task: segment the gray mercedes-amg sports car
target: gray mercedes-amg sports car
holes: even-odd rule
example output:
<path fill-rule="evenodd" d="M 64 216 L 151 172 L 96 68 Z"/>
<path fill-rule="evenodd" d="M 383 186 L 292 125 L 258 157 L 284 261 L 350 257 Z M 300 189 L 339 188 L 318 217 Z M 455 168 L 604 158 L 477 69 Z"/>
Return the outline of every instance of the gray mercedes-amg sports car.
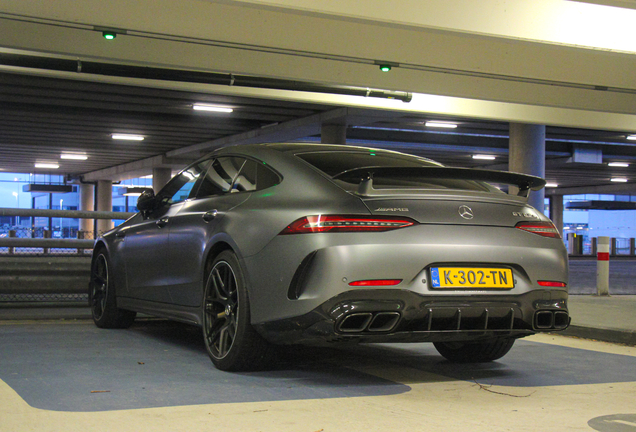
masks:
<path fill-rule="evenodd" d="M 129 327 L 138 312 L 201 325 L 207 350 L 215 366 L 223 370 L 246 370 L 260 367 L 274 345 L 334 342 L 433 342 L 438 351 L 449 360 L 467 362 L 493 361 L 508 353 L 515 339 L 538 332 L 560 330 L 568 327 L 567 290 L 568 271 L 567 254 L 558 231 L 548 218 L 526 203 L 529 191 L 543 188 L 544 179 L 508 172 L 445 167 L 429 159 L 385 150 L 339 145 L 297 144 L 264 144 L 228 147 L 214 151 L 181 171 L 156 195 L 147 190 L 138 200 L 138 214 L 95 240 L 89 294 L 94 322 L 101 328 Z M 519 193 L 514 195 L 501 191 L 510 185 Z"/>

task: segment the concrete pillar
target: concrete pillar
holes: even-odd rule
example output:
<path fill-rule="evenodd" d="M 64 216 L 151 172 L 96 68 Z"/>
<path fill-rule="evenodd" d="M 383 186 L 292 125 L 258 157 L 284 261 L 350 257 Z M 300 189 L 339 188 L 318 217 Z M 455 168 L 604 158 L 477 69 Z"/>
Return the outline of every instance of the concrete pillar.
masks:
<path fill-rule="evenodd" d="M 153 189 L 155 194 L 159 192 L 164 185 L 171 179 L 172 175 L 172 170 L 169 168 L 163 168 L 159 167 L 157 168 L 153 168 Z"/>
<path fill-rule="evenodd" d="M 100 180 L 97 182 L 96 211 L 112 211 L 112 182 L 108 180 Z M 99 219 L 97 221 L 96 236 L 113 228 L 113 223 L 111 220 Z"/>
<path fill-rule="evenodd" d="M 95 186 L 92 184 L 80 184 L 79 188 L 80 190 L 80 202 L 79 209 L 82 211 L 94 211 L 95 207 Z M 94 219 L 79 219 L 79 227 L 80 231 L 93 233 L 94 229 Z M 92 236 L 84 238 L 93 238 Z"/>
<path fill-rule="evenodd" d="M 545 176 L 545 125 L 531 125 L 527 124 L 511 123 L 509 137 L 509 171 L 533 175 L 544 178 Z M 541 212 L 544 210 L 544 188 L 540 191 L 531 191 L 528 203 Z M 512 187 L 511 193 L 517 194 L 517 188 Z"/>
<path fill-rule="evenodd" d="M 551 219 L 563 238 L 563 216 L 564 208 L 563 195 L 550 195 L 550 219 Z"/>
<path fill-rule="evenodd" d="M 321 124 L 321 143 L 332 144 L 346 144 L 346 134 L 347 126 L 345 122 L 341 124 Z"/>

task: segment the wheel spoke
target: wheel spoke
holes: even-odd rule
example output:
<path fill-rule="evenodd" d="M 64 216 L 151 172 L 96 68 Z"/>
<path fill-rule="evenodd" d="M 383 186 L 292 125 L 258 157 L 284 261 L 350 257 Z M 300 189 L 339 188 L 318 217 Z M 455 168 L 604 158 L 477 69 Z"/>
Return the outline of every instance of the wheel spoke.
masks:
<path fill-rule="evenodd" d="M 91 295 L 92 299 L 91 304 L 92 310 L 95 318 L 100 319 L 106 308 L 108 289 L 108 268 L 106 259 L 102 253 L 96 259 L 92 273 L 92 290 Z"/>
<path fill-rule="evenodd" d="M 226 355 L 229 348 L 231 344 L 231 340 L 230 340 L 227 326 L 225 326 L 219 331 L 218 343 L 218 347 L 219 355 L 222 356 Z"/>
<path fill-rule="evenodd" d="M 224 279 L 217 267 L 213 272 L 212 282 L 214 286 L 215 293 L 217 298 L 222 299 L 227 299 L 225 284 Z"/>
<path fill-rule="evenodd" d="M 204 309 L 204 326 L 206 343 L 212 355 L 217 358 L 224 358 L 232 348 L 237 332 L 237 283 L 234 273 L 230 265 L 224 261 L 219 261 L 211 271 L 207 282 Z"/>

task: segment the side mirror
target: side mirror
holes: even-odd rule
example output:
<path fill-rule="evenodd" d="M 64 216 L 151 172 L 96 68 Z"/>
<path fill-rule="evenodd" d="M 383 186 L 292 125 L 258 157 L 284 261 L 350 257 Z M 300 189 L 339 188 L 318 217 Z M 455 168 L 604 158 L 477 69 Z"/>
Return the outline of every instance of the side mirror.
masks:
<path fill-rule="evenodd" d="M 146 189 L 139 197 L 137 201 L 137 208 L 140 212 L 144 213 L 149 212 L 155 209 L 156 205 L 156 197 L 152 189 Z"/>

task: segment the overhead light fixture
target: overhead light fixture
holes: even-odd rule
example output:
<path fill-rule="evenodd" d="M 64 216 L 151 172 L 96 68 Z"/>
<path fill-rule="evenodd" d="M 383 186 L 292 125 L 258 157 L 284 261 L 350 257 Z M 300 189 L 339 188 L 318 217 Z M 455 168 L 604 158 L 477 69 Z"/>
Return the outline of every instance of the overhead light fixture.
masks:
<path fill-rule="evenodd" d="M 35 163 L 34 167 L 36 168 L 49 169 L 58 169 L 59 167 L 59 165 L 54 163 Z"/>
<path fill-rule="evenodd" d="M 216 112 L 229 113 L 234 112 L 232 108 L 225 107 L 213 105 L 203 104 L 193 104 L 193 106 L 192 106 L 194 110 L 203 111 Z"/>
<path fill-rule="evenodd" d="M 547 187 L 554 188 L 558 187 L 558 184 L 553 182 L 549 182 L 545 184 L 546 189 Z"/>
<path fill-rule="evenodd" d="M 378 60 L 374 61 L 374 64 L 377 65 L 382 72 L 387 72 L 391 71 L 393 67 L 400 67 L 399 63 L 390 62 L 385 60 Z"/>
<path fill-rule="evenodd" d="M 610 180 L 613 182 L 617 182 L 624 183 L 628 182 L 628 179 L 626 178 L 611 178 Z"/>
<path fill-rule="evenodd" d="M 636 134 L 632 134 L 634 135 L 630 135 L 626 136 L 626 139 L 631 140 L 636 140 Z"/>
<path fill-rule="evenodd" d="M 87 160 L 88 156 L 84 154 L 63 153 L 62 153 L 60 156 L 61 159 L 74 160 Z"/>
<path fill-rule="evenodd" d="M 152 188 L 144 187 L 137 187 L 133 186 L 127 188 L 126 192 L 121 195 L 126 196 L 139 196 L 145 191 L 150 189 Z"/>
<path fill-rule="evenodd" d="M 51 184 L 27 184 L 22 186 L 23 192 L 27 192 L 48 193 L 68 193 L 73 192 L 73 185 Z"/>
<path fill-rule="evenodd" d="M 426 127 L 445 128 L 453 129 L 458 127 L 457 123 L 438 121 L 427 121 L 425 124 Z"/>
<path fill-rule="evenodd" d="M 485 160 L 494 160 L 497 158 L 493 155 L 486 155 L 474 154 L 476 155 L 472 155 L 473 160 L 474 159 Z"/>
<path fill-rule="evenodd" d="M 143 141 L 145 137 L 141 135 L 125 134 L 115 133 L 111 135 L 112 139 L 119 140 L 120 140 Z"/>
<path fill-rule="evenodd" d="M 613 167 L 629 167 L 629 163 L 621 162 L 610 162 L 609 161 L 608 166 Z"/>

